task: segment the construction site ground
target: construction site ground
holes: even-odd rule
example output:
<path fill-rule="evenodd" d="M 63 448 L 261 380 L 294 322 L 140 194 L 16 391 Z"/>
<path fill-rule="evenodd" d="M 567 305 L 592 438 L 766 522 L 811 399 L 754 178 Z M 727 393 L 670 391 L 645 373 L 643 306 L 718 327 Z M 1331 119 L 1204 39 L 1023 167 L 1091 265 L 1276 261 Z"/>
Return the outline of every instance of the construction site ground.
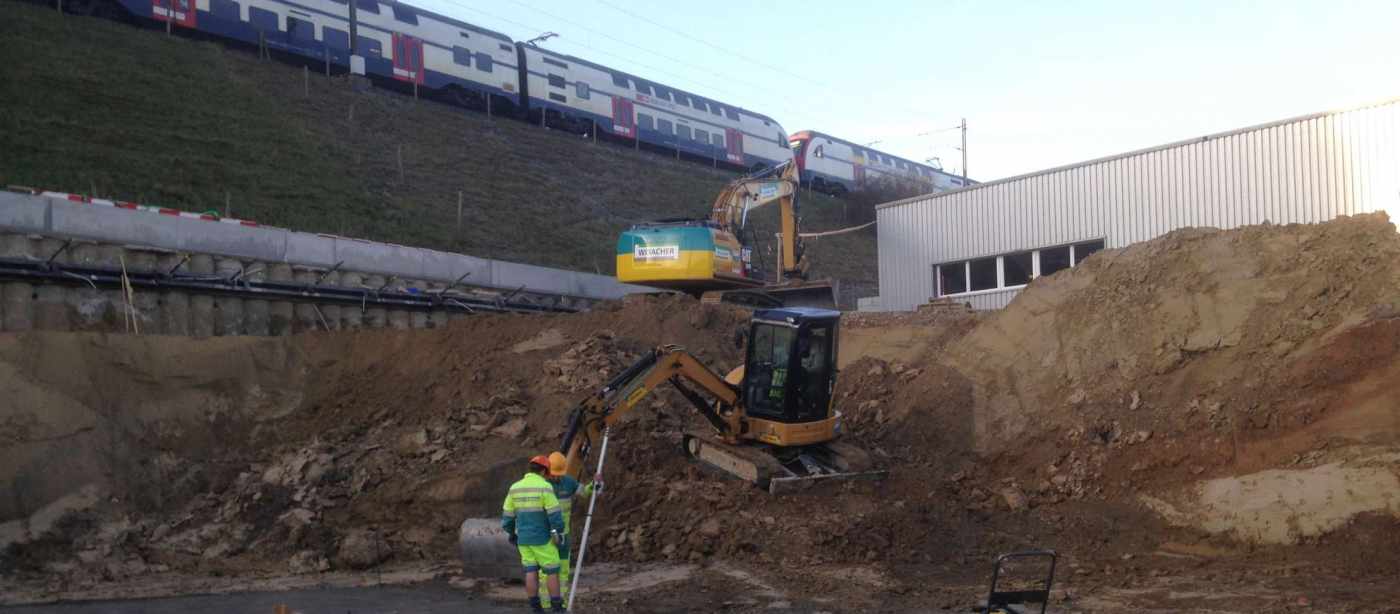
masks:
<path fill-rule="evenodd" d="M 705 470 L 680 454 L 680 432 L 704 424 L 669 392 L 645 403 L 615 431 L 579 602 L 580 612 L 962 611 L 982 599 L 997 554 L 1050 547 L 1061 554 L 1051 612 L 1400 612 L 1400 407 L 1400 236 L 1381 214 L 1311 225 L 1181 230 L 1146 243 L 1095 254 L 1076 268 L 1034 281 L 1005 311 L 977 314 L 950 302 L 903 314 L 847 314 L 835 404 L 847 415 L 848 438 L 891 472 L 885 481 L 834 484 L 779 498 Z M 575 316 L 477 316 L 438 330 L 316 333 L 284 338 L 187 338 L 32 332 L 0 339 L 0 542 L 0 602 L 10 605 L 181 596 L 127 611 L 156 611 L 170 602 L 219 613 L 285 598 L 302 611 L 430 611 L 441 597 L 484 612 L 522 608 L 520 584 L 463 578 L 456 566 L 456 529 L 463 518 L 499 516 L 499 477 L 517 474 L 525 458 L 556 446 L 568 407 L 651 345 L 679 343 L 718 369 L 740 363 L 736 335 L 749 313 L 679 297 L 636 297 Z M 124 611 L 79 604 L 42 606 L 24 611 Z"/>

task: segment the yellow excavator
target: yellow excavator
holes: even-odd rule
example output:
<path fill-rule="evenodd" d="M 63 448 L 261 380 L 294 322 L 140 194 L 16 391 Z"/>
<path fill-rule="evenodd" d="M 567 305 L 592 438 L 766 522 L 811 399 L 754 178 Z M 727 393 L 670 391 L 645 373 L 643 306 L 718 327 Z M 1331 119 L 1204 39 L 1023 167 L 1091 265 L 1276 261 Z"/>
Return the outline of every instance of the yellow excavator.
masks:
<path fill-rule="evenodd" d="M 664 346 L 647 351 L 639 360 L 586 397 L 571 410 L 560 449 L 567 454 L 569 474 L 583 480 L 586 460 L 607 431 L 658 387 L 669 382 L 709 424 L 708 432 L 688 432 L 683 435 L 684 452 L 695 460 L 777 495 L 803 489 L 817 482 L 840 479 L 879 479 L 887 472 L 873 469 L 867 452 L 841 441 L 843 414 L 832 406 L 835 386 L 840 312 L 808 307 L 757 309 L 750 318 L 745 363 L 721 377 L 680 346 Z M 462 527 L 460 547 L 465 570 L 506 569 L 513 554 L 499 528 L 499 519 L 469 519 Z"/>
<path fill-rule="evenodd" d="M 730 182 L 717 196 L 707 219 L 672 219 L 633 225 L 620 236 L 615 254 L 618 281 L 689 293 L 707 302 L 731 302 L 763 307 L 790 306 L 835 307 L 835 288 L 829 280 L 808 280 L 802 237 L 799 232 L 798 177 L 796 165 L 789 161 Z M 780 210 L 780 239 L 776 278 L 766 278 L 763 265 L 756 263 L 758 242 L 748 219 L 753 210 L 776 202 Z"/>

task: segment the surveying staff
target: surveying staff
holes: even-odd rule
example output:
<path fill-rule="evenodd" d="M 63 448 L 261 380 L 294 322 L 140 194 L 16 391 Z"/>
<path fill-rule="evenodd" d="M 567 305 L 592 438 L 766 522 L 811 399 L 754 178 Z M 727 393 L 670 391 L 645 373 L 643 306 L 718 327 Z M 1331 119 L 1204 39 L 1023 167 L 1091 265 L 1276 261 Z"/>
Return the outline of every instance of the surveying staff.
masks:
<path fill-rule="evenodd" d="M 546 478 L 550 468 L 549 458 L 541 454 L 530 459 L 528 472 L 518 481 L 511 486 L 503 505 L 502 527 L 508 535 L 511 543 L 517 546 L 525 574 L 525 588 L 532 611 L 543 612 L 539 590 L 539 574 L 544 573 L 552 612 L 564 612 L 560 589 L 559 567 L 559 544 L 564 543 L 564 519 L 553 486 Z"/>
<path fill-rule="evenodd" d="M 571 513 L 573 499 L 578 493 L 585 497 L 592 495 L 596 486 L 600 493 L 603 487 L 600 475 L 595 477 L 594 481 L 581 487 L 578 481 L 567 473 L 567 458 L 561 452 L 554 452 L 549 455 L 550 471 L 548 480 L 553 484 L 554 492 L 562 510 L 564 526 L 564 538 L 558 548 L 560 563 L 560 572 L 561 594 L 567 596 L 570 579 L 571 534 Z"/>

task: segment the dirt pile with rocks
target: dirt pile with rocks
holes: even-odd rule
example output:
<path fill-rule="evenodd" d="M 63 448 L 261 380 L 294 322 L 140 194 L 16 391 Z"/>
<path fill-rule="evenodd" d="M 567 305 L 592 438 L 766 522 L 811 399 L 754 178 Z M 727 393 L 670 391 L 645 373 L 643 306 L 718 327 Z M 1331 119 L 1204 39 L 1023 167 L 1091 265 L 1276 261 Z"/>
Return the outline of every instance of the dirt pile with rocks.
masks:
<path fill-rule="evenodd" d="M 750 562 L 820 593 L 852 590 L 841 574 L 811 574 L 812 569 L 882 569 L 882 590 L 946 608 L 968 603 L 983 581 L 982 563 L 1007 550 L 1051 545 L 1070 557 L 1065 570 L 1077 592 L 1195 570 L 1207 558 L 1241 551 L 1349 579 L 1393 574 L 1397 566 L 1349 542 L 1354 536 L 1387 546 L 1400 531 L 1394 499 L 1400 446 L 1400 237 L 1382 216 L 1359 216 L 1317 225 L 1181 231 L 1129 248 L 1098 253 L 1076 268 L 1034 282 L 1004 311 L 986 315 L 944 302 L 907 314 L 851 314 L 844 320 L 836 404 L 847 415 L 848 437 L 892 473 L 882 482 L 848 482 L 795 497 L 772 497 L 692 463 L 680 451 L 681 432 L 706 426 L 674 393 L 661 391 L 614 432 L 606 494 L 589 548 L 601 561 Z M 44 460 L 64 457 L 71 437 L 85 445 L 64 486 L 30 487 L 0 519 L 9 529 L 0 574 L 53 585 L 95 583 L 166 570 L 202 573 L 305 573 L 454 558 L 456 528 L 463 517 L 498 514 L 500 485 L 519 474 L 525 458 L 556 446 L 570 406 L 656 344 L 681 344 L 721 372 L 742 362 L 737 338 L 748 312 L 677 298 L 651 296 L 569 316 L 480 316 L 437 331 L 373 331 L 272 340 L 193 340 L 80 335 L 23 335 L 0 347 L 0 390 L 27 403 L 0 416 L 0 432 L 16 484 L 43 484 Z M 1243 570 L 1219 581 L 1245 585 L 1259 578 Z"/>

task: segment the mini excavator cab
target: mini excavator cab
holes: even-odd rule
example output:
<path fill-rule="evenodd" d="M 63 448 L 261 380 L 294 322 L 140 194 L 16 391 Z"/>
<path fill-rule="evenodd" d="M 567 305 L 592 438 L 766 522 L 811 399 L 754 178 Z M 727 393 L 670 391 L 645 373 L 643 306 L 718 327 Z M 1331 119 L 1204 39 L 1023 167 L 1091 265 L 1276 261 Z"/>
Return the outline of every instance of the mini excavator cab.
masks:
<path fill-rule="evenodd" d="M 749 417 L 789 425 L 819 422 L 832 417 L 831 401 L 836 372 L 835 365 L 839 312 L 822 309 L 794 307 L 756 311 L 751 322 L 742 394 Z M 790 442 L 771 442 L 785 445 Z"/>

